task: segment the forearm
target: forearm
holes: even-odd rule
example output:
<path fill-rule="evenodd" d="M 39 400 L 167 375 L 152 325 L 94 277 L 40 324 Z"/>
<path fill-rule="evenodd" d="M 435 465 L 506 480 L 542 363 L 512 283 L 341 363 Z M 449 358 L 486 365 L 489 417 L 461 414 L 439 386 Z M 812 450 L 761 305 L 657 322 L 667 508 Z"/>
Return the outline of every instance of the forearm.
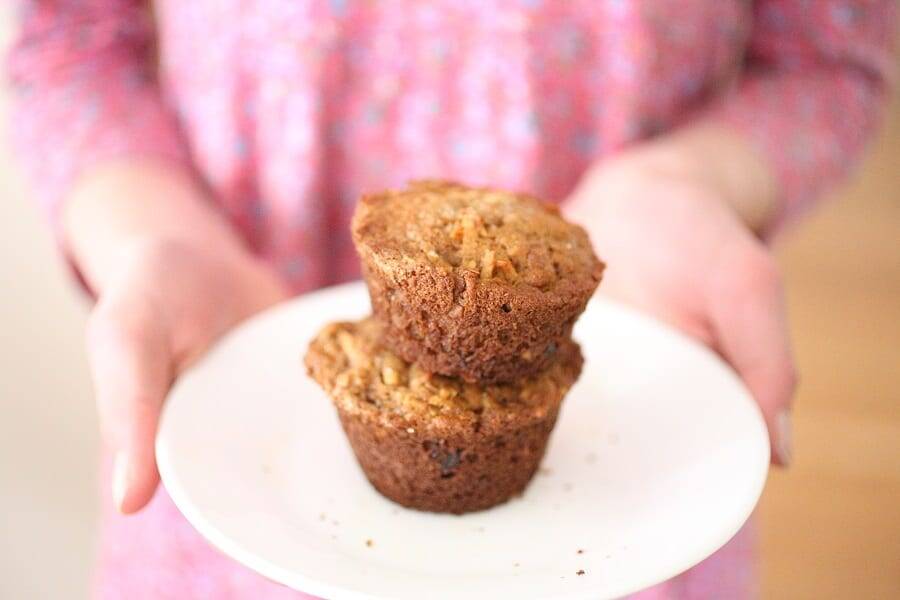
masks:
<path fill-rule="evenodd" d="M 43 205 L 56 233 L 61 234 L 60 212 L 72 195 L 73 186 L 92 172 L 114 161 L 155 159 L 173 164 L 189 165 L 189 157 L 176 119 L 160 95 L 153 65 L 153 49 L 156 33 L 146 3 L 139 0 L 100 0 L 89 2 L 49 2 L 45 0 L 18 0 L 16 39 L 10 48 L 5 67 L 10 86 L 10 133 L 17 158 L 21 160 L 37 200 Z"/>
<path fill-rule="evenodd" d="M 718 123 L 737 134 L 764 159 L 778 187 L 770 223 L 762 230 L 766 239 L 803 215 L 857 164 L 867 143 L 877 129 L 893 77 L 898 6 L 895 0 L 834 0 L 820 3 L 791 0 L 758 0 L 752 3 L 754 19 L 744 55 L 744 68 L 735 86 L 708 106 L 702 117 L 708 123 Z"/>
<path fill-rule="evenodd" d="M 102 164 L 88 171 L 76 181 L 65 201 L 61 217 L 64 238 L 74 260 L 92 289 L 101 292 L 111 275 L 127 257 L 129 247 L 149 241 L 161 241 L 203 245 L 225 254 L 246 254 L 242 243 L 224 219 L 209 203 L 198 186 L 184 169 L 151 160 L 131 160 Z"/>

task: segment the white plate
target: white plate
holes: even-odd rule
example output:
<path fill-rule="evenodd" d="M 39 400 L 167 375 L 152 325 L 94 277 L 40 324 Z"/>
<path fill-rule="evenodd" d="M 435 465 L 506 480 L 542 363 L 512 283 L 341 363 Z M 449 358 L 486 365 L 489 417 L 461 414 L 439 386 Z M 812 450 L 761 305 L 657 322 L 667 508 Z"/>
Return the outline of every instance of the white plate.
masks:
<path fill-rule="evenodd" d="M 307 295 L 256 317 L 232 332 L 178 382 L 166 405 L 157 442 L 158 465 L 167 490 L 187 519 L 217 548 L 261 574 L 299 590 L 332 599 L 411 598 L 529 598 L 590 599 L 618 597 L 668 579 L 701 561 L 729 540 L 747 519 L 762 492 L 769 461 L 769 445 L 760 412 L 733 372 L 705 348 L 649 318 L 602 298 L 593 301 L 575 329 L 586 359 L 583 376 L 566 399 L 542 469 L 522 497 L 492 510 L 462 516 L 436 515 L 401 508 L 377 494 L 359 470 L 328 398 L 305 374 L 300 360 L 311 337 L 327 321 L 358 318 L 368 312 L 368 300 L 362 284 L 351 284 Z"/>

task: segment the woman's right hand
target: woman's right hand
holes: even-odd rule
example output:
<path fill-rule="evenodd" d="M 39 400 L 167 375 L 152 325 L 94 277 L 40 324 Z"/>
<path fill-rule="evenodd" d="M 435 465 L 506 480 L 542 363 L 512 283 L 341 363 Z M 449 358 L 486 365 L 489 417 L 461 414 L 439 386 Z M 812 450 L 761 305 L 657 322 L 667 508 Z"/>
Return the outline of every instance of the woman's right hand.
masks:
<path fill-rule="evenodd" d="M 129 165 L 108 170 L 82 184 L 68 201 L 64 225 L 67 241 L 75 261 L 99 298 L 88 322 L 87 347 L 103 436 L 114 455 L 112 496 L 121 513 L 137 512 L 151 500 L 159 480 L 155 458 L 154 444 L 161 408 L 173 381 L 223 333 L 253 314 L 286 298 L 289 292 L 274 272 L 250 254 L 187 177 L 156 165 Z"/>
<path fill-rule="evenodd" d="M 102 430 L 114 453 L 112 492 L 117 508 L 124 513 L 136 512 L 151 499 L 158 483 L 154 444 L 161 407 L 175 378 L 207 349 L 214 340 L 245 318 L 283 299 L 286 292 L 270 272 L 248 255 L 224 256 L 198 244 L 160 239 L 141 239 L 124 248 L 118 271 L 108 279 L 89 321 L 87 344 Z"/>

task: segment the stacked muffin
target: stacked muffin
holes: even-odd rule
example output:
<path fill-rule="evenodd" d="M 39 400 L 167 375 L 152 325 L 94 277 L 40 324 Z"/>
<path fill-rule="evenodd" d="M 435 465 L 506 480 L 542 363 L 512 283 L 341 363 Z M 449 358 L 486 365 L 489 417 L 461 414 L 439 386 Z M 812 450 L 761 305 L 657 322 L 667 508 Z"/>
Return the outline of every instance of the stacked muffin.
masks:
<path fill-rule="evenodd" d="M 305 360 L 309 374 L 329 393 L 361 467 L 377 491 L 405 506 L 429 511 L 460 513 L 488 508 L 522 492 L 538 468 L 562 400 L 581 372 L 582 359 L 578 345 L 570 339 L 572 327 L 599 283 L 604 265 L 595 257 L 585 231 L 563 220 L 556 210 L 528 196 L 435 181 L 413 182 L 407 189 L 366 196 L 361 201 L 353 218 L 352 232 L 371 297 L 374 315 L 358 323 L 337 323 L 326 326 L 311 344 Z"/>

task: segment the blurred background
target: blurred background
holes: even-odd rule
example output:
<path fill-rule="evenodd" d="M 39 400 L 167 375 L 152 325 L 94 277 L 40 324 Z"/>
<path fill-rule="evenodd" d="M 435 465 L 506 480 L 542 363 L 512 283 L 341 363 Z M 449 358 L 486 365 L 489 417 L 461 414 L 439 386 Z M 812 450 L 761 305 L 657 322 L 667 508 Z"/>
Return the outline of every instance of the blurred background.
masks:
<path fill-rule="evenodd" d="M 789 471 L 772 473 L 761 506 L 764 598 L 900 598 L 900 103 L 895 100 L 886 126 L 866 160 L 863 170 L 805 225 L 782 240 L 777 252 L 787 280 L 793 332 L 802 378 L 795 419 L 795 465 Z M 99 443 L 82 337 L 88 305 L 71 284 L 4 143 L 0 143 L 0 430 L 0 599 L 86 599 L 96 536 L 95 502 L 100 488 L 95 467 Z M 0 59 L 10 38 L 10 21 L 5 5 L 0 6 Z M 6 138 L 6 99 L 0 87 L 0 140 Z"/>

